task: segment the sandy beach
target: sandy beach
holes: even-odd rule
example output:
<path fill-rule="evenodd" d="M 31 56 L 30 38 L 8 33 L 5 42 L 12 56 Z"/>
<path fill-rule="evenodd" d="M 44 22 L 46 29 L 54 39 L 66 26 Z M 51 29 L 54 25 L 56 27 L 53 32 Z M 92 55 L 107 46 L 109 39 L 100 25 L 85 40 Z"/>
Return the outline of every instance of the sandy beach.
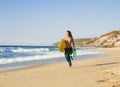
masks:
<path fill-rule="evenodd" d="M 105 55 L 101 57 L 90 59 L 83 60 L 73 61 L 73 67 L 71 68 L 69 68 L 66 62 L 67 61 L 58 63 L 41 65 L 29 68 L 18 70 L 2 72 L 0 72 L 0 87 L 120 87 L 120 48 L 101 48 L 97 50 L 95 50 L 95 51 L 104 53 Z"/>

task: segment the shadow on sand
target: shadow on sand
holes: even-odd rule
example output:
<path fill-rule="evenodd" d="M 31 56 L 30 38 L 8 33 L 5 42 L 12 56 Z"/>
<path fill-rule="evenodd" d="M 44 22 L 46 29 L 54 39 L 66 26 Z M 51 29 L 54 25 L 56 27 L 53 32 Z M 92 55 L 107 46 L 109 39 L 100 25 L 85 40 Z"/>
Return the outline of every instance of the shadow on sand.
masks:
<path fill-rule="evenodd" d="M 79 66 L 74 66 L 71 68 L 79 68 L 82 67 L 80 68 L 85 67 L 89 67 L 100 66 L 104 66 L 116 64 L 119 64 L 120 62 L 113 62 L 109 63 L 105 63 L 92 65 Z"/>

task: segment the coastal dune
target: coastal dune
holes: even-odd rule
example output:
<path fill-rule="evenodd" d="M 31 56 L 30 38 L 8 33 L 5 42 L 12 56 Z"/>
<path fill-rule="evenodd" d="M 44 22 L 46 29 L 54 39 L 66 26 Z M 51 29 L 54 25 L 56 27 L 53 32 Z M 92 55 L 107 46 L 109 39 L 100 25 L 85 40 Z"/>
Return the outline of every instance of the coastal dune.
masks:
<path fill-rule="evenodd" d="M 19 70 L 8 71 L 4 72 L 0 72 L 0 87 L 120 87 L 120 65 L 120 48 L 100 48 L 98 49 L 93 51 L 97 52 L 101 52 L 105 54 L 106 55 L 96 58 L 81 60 L 73 61 L 73 67 L 69 68 L 66 62 L 67 61 L 58 63 L 41 65 Z"/>
<path fill-rule="evenodd" d="M 120 30 L 114 30 L 116 31 L 112 31 L 104 34 L 98 37 L 90 38 L 83 38 L 75 39 L 74 42 L 75 40 L 75 44 L 76 46 L 85 47 L 120 47 Z M 59 42 L 57 42 L 52 45 L 57 46 L 58 46 Z"/>

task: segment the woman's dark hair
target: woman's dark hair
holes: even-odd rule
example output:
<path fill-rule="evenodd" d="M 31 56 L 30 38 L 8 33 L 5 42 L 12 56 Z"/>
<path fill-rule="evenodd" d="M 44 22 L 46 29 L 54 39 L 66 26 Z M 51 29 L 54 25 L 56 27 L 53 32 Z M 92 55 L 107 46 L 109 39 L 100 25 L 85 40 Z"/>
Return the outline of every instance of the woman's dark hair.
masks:
<path fill-rule="evenodd" d="M 67 30 L 68 33 L 71 38 L 73 39 L 73 37 L 71 31 Z"/>
<path fill-rule="evenodd" d="M 75 47 L 75 45 L 73 37 L 71 31 L 67 30 L 69 37 L 71 37 L 73 43 L 73 47 Z"/>

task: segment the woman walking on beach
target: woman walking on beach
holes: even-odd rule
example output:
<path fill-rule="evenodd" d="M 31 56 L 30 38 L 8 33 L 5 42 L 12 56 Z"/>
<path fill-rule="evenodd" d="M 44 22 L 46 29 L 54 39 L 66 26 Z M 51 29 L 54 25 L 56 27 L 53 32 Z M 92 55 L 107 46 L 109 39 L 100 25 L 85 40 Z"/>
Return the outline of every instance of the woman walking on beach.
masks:
<path fill-rule="evenodd" d="M 71 54 L 72 56 L 72 51 L 75 50 L 75 45 L 73 37 L 71 31 L 67 31 L 66 33 L 66 37 L 64 39 L 66 43 L 65 52 L 65 57 L 70 67 L 72 66 L 72 62 L 71 61 L 72 57 Z"/>

